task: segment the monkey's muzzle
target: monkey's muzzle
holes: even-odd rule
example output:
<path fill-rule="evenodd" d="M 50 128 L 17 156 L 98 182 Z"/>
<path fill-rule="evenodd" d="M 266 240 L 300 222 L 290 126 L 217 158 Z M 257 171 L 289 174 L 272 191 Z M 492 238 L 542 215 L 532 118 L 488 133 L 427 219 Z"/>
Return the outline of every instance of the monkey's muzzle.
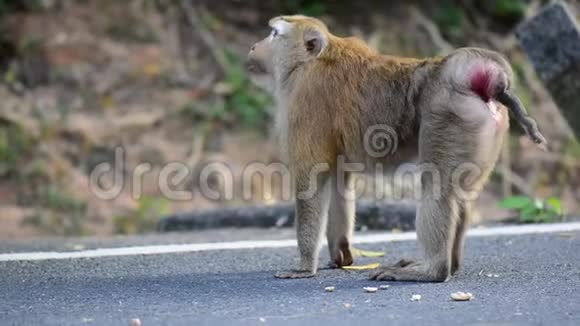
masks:
<path fill-rule="evenodd" d="M 244 64 L 245 68 L 249 73 L 256 74 L 266 74 L 268 73 L 264 66 L 258 61 L 251 57 L 248 57 L 245 62 Z"/>

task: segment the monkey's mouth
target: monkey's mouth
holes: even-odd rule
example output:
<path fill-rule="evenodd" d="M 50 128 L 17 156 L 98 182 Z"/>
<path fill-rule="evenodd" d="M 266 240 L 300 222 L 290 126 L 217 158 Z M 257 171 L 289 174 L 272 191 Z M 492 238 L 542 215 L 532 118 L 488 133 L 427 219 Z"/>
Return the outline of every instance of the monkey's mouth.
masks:
<path fill-rule="evenodd" d="M 268 73 L 264 66 L 257 61 L 253 59 L 249 58 L 250 59 L 247 59 L 244 65 L 247 71 L 253 74 L 266 74 Z"/>

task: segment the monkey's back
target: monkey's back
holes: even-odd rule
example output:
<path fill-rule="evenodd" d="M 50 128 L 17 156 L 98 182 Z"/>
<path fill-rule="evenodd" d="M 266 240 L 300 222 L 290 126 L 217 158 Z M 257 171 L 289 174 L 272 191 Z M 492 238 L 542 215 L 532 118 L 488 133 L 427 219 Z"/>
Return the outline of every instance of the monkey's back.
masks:
<path fill-rule="evenodd" d="M 312 141 L 324 143 L 324 152 L 329 152 L 328 159 L 332 162 L 336 155 L 345 155 L 348 161 L 373 163 L 388 158 L 389 162 L 401 162 L 413 160 L 417 153 L 419 120 L 419 113 L 415 106 L 415 96 L 420 90 L 423 77 L 416 74 L 425 74 L 441 62 L 440 58 L 423 60 L 382 55 L 368 48 L 362 43 L 354 43 L 354 48 L 344 47 L 333 48 L 333 52 L 305 67 L 303 78 L 297 85 L 298 92 L 302 96 L 297 101 L 305 104 L 292 110 L 310 107 L 316 108 L 316 112 L 303 112 L 296 116 L 308 116 L 308 122 L 301 121 L 299 127 L 289 129 L 296 130 L 307 125 L 307 132 L 313 133 Z M 305 103 L 316 103 L 312 107 Z"/>

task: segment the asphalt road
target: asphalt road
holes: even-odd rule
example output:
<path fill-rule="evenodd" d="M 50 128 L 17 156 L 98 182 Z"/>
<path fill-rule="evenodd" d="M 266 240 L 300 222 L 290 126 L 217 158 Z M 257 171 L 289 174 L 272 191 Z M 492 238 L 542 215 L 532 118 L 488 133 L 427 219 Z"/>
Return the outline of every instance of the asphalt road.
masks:
<path fill-rule="evenodd" d="M 367 280 L 368 271 L 322 270 L 316 278 L 302 280 L 280 280 L 272 278 L 275 270 L 291 268 L 297 257 L 295 248 L 212 250 L 203 252 L 53 260 L 0 262 L 0 325 L 129 325 L 131 318 L 139 318 L 143 325 L 416 325 L 453 325 L 458 324 L 497 325 L 580 325 L 580 232 L 468 238 L 464 269 L 447 283 L 428 284 L 385 282 L 381 283 Z M 383 258 L 360 258 L 356 263 L 393 262 L 402 257 L 416 256 L 416 241 L 403 241 L 362 245 L 357 247 L 374 250 L 384 250 L 388 254 Z M 452 302 L 449 295 L 457 291 L 472 292 L 476 298 L 469 302 Z M 363 287 L 390 284 L 390 289 L 365 294 Z M 18 251 L 18 245 L 3 243 L 3 251 Z M 409 300 L 413 294 L 420 294 L 423 298 L 416 303 Z M 204 238 L 201 233 L 177 237 Z M 325 293 L 325 286 L 335 286 L 335 292 Z M 321 264 L 329 258 L 324 251 Z M 172 241 L 169 234 L 164 241 Z M 54 239 L 51 245 L 59 247 Z"/>

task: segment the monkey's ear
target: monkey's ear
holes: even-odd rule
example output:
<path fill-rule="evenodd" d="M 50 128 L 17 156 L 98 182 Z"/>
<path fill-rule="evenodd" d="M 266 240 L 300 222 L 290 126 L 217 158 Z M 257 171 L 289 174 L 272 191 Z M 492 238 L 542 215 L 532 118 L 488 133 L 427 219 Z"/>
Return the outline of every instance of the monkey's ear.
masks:
<path fill-rule="evenodd" d="M 316 57 L 320 56 L 325 49 L 328 43 L 327 37 L 324 33 L 317 29 L 311 28 L 304 31 L 304 45 L 307 52 L 312 55 Z"/>

